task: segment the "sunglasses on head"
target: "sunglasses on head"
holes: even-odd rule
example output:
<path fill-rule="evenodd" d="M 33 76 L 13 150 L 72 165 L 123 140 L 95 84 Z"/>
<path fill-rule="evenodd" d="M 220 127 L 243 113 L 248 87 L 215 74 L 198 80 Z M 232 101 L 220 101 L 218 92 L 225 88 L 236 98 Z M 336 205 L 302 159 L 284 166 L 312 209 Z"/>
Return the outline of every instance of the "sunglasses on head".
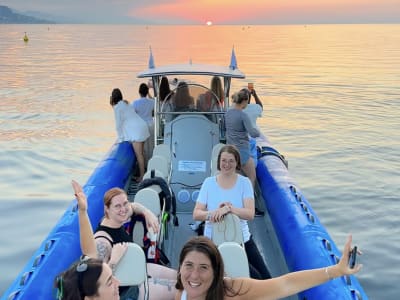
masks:
<path fill-rule="evenodd" d="M 87 264 L 90 258 L 89 256 L 83 255 L 79 258 L 79 262 L 76 267 L 75 270 L 77 272 L 78 276 L 77 275 L 79 293 L 81 294 L 82 299 L 84 298 L 85 294 L 82 287 L 83 274 L 88 268 L 88 264 Z M 59 300 L 63 299 L 64 295 L 64 280 L 62 275 L 61 275 L 56 278 L 56 286 L 57 288 L 55 297 Z"/>
<path fill-rule="evenodd" d="M 90 257 L 85 255 L 81 255 L 80 260 L 76 267 L 76 271 L 78 274 L 78 288 L 81 295 L 82 299 L 84 298 L 85 294 L 83 291 L 83 274 L 88 268 L 88 264 L 87 264 L 90 258 Z"/>

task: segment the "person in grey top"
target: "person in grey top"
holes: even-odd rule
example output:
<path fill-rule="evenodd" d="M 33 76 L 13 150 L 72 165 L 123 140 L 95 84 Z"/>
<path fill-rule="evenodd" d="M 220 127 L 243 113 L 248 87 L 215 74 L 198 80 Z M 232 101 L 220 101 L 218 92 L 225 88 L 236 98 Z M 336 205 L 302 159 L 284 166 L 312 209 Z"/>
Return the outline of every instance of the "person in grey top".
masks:
<path fill-rule="evenodd" d="M 235 145 L 239 149 L 242 166 L 242 170 L 244 173 L 250 180 L 254 189 L 256 177 L 254 161 L 250 158 L 250 151 L 249 136 L 254 137 L 258 137 L 260 134 L 259 130 L 253 126 L 249 117 L 243 110 L 247 107 L 250 96 L 250 92 L 246 89 L 243 89 L 233 95 L 233 106 L 227 111 L 225 116 L 226 130 L 226 136 L 227 144 Z"/>

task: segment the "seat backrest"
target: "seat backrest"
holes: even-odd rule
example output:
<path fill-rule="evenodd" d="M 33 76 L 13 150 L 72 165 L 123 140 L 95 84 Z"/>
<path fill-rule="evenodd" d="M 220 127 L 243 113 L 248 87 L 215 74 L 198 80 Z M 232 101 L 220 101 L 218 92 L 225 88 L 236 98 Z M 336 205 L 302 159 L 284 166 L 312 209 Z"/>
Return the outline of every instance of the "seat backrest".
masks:
<path fill-rule="evenodd" d="M 217 174 L 218 172 L 217 168 L 218 156 L 221 149 L 221 148 L 226 145 L 222 143 L 218 143 L 213 147 L 211 155 L 211 176 L 213 176 Z"/>
<path fill-rule="evenodd" d="M 165 175 L 160 171 L 156 169 L 154 171 L 154 176 L 157 177 L 165 178 Z M 143 177 L 143 179 L 146 179 L 151 178 L 151 174 L 152 170 L 148 169 L 150 170 L 147 170 Z"/>
<path fill-rule="evenodd" d="M 160 200 L 158 192 L 154 189 L 148 187 L 146 188 L 140 189 L 136 194 L 133 201 L 141 204 L 150 210 L 158 217 L 161 213 Z"/>
<path fill-rule="evenodd" d="M 235 242 L 225 242 L 218 246 L 218 247 L 224 263 L 225 275 L 232 278 L 245 277 L 250 277 L 249 270 L 249 265 L 247 256 L 245 250 L 242 246 Z"/>
<path fill-rule="evenodd" d="M 212 241 L 218 246 L 225 242 L 235 242 L 243 246 L 243 235 L 242 231 L 239 217 L 235 215 L 230 213 L 231 214 L 227 214 L 221 222 L 212 223 Z"/>
<path fill-rule="evenodd" d="M 116 278 L 120 281 L 120 286 L 128 286 L 139 285 L 147 281 L 147 264 L 145 254 L 143 250 L 140 246 L 135 243 L 128 243 L 128 247 L 124 255 L 120 260 L 115 269 L 115 274 Z"/>
<path fill-rule="evenodd" d="M 170 168 L 170 164 L 165 157 L 157 155 L 153 155 L 153 157 L 148 161 L 147 170 L 157 170 L 163 174 L 163 176 L 159 176 L 165 179 L 168 179 Z"/>
<path fill-rule="evenodd" d="M 167 159 L 167 161 L 170 165 L 171 159 L 171 155 L 170 146 L 166 144 L 158 144 L 160 145 L 156 145 L 153 150 L 153 156 L 161 156 Z"/>
<path fill-rule="evenodd" d="M 140 203 L 154 213 L 156 217 L 160 218 L 161 212 L 159 193 L 154 189 L 150 187 L 139 190 L 134 197 L 134 202 Z M 141 222 L 136 222 L 135 227 L 134 225 L 132 236 L 134 241 L 141 246 L 143 246 L 143 237 L 145 231 Z"/>

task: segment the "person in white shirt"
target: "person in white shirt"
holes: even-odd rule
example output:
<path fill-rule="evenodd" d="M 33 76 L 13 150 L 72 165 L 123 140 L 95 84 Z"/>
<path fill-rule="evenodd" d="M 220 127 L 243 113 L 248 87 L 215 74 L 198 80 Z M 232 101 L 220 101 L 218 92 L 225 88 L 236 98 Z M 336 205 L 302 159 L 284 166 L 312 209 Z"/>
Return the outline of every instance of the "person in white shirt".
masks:
<path fill-rule="evenodd" d="M 139 87 L 139 91 L 140 97 L 132 102 L 132 106 L 133 106 L 137 114 L 147 123 L 150 135 L 150 137 L 145 141 L 144 148 L 145 166 L 148 160 L 152 154 L 152 150 L 154 147 L 154 119 L 153 121 L 155 100 L 149 97 L 149 88 L 147 84 L 143 83 Z"/>
<path fill-rule="evenodd" d="M 126 141 L 131 142 L 133 147 L 138 164 L 140 174 L 136 181 L 140 182 L 144 175 L 144 160 L 143 149 L 144 141 L 148 139 L 150 135 L 146 123 L 135 111 L 133 107 L 129 105 L 128 101 L 124 100 L 120 89 L 117 88 L 112 91 L 110 98 L 110 104 L 113 108 L 114 112 L 116 129 L 119 143 Z"/>

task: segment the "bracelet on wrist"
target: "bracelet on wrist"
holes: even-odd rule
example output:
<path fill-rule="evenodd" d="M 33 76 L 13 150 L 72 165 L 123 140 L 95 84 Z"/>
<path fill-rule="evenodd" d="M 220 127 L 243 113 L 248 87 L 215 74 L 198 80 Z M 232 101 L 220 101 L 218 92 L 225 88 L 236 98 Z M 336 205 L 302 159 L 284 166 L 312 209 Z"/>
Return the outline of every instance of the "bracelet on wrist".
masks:
<path fill-rule="evenodd" d="M 329 271 L 329 267 L 325 267 L 325 272 L 328 278 L 328 280 L 332 280 L 333 279 L 330 274 Z"/>

